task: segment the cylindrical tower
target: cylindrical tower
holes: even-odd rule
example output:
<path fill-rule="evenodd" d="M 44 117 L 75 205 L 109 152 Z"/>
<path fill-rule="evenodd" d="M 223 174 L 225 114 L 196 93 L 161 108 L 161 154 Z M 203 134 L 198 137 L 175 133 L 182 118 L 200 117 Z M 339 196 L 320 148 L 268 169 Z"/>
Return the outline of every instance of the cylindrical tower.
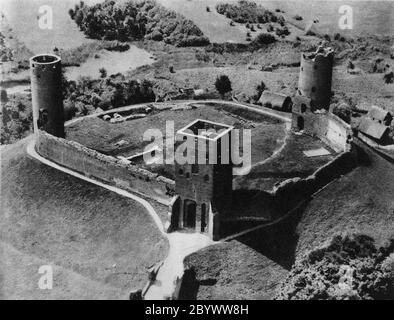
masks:
<path fill-rule="evenodd" d="M 332 48 L 320 48 L 314 53 L 309 55 L 304 53 L 301 56 L 301 60 L 299 80 L 298 89 L 301 95 L 308 97 L 312 100 L 315 109 L 328 109 L 330 104 L 331 94 L 332 73 L 334 52 Z"/>
<path fill-rule="evenodd" d="M 65 137 L 64 126 L 64 117 L 62 93 L 62 81 L 61 60 L 58 56 L 50 54 L 36 55 L 30 59 L 30 69 L 31 83 L 32 103 L 33 113 L 34 131 L 41 129 L 57 137 Z"/>

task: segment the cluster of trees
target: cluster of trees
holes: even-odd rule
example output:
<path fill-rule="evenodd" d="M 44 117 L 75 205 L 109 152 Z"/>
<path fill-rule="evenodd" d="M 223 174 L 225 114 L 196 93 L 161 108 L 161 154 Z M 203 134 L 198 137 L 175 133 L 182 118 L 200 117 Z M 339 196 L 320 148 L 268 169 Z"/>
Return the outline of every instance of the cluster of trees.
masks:
<path fill-rule="evenodd" d="M 394 238 L 384 246 L 377 249 L 372 238 L 364 235 L 335 236 L 330 244 L 326 247 L 313 251 L 294 265 L 278 294 L 276 299 L 380 299 L 394 299 Z"/>
<path fill-rule="evenodd" d="M 0 32 L 0 62 L 14 62 L 16 65 L 12 67 L 11 72 L 17 72 L 21 70 L 25 70 L 29 68 L 29 62 L 27 58 L 31 56 L 31 52 L 21 43 L 17 42 L 12 45 L 15 47 L 10 47 L 9 43 L 7 43 L 6 39 L 6 35 Z M 7 37 L 12 39 L 13 35 Z"/>
<path fill-rule="evenodd" d="M 152 0 L 132 1 L 117 3 L 112 0 L 105 0 L 107 1 L 90 6 L 85 5 L 82 1 L 69 11 L 70 16 L 87 36 L 97 39 L 126 41 L 133 40 L 149 39 L 157 41 L 163 41 L 170 44 L 178 46 L 201 46 L 209 44 L 209 39 L 205 37 L 200 29 L 190 20 L 185 19 L 182 15 L 167 9 Z"/>
<path fill-rule="evenodd" d="M 217 13 L 224 15 L 228 18 L 235 22 L 242 23 L 264 23 L 273 22 L 284 23 L 284 19 L 283 16 L 279 16 L 252 1 L 244 0 L 240 0 L 237 4 L 221 3 L 216 6 Z"/>
<path fill-rule="evenodd" d="M 140 103 L 155 101 L 155 94 L 153 88 L 153 83 L 147 80 L 143 80 L 125 79 L 125 77 L 120 75 L 116 76 L 106 77 L 106 69 L 100 69 L 101 79 L 92 79 L 88 77 L 83 77 L 75 81 L 67 81 L 64 85 L 65 90 L 64 94 L 65 98 L 64 101 L 65 119 L 67 120 L 77 116 L 81 116 L 94 113 L 98 107 L 103 110 L 107 110 L 123 106 Z"/>
<path fill-rule="evenodd" d="M 2 127 L 0 139 L 0 144 L 8 144 L 13 143 L 23 138 L 29 134 L 32 130 L 32 125 L 33 121 L 31 103 L 29 99 L 25 96 L 16 96 L 8 99 L 5 89 L 1 90 L 2 118 Z"/>
<path fill-rule="evenodd" d="M 5 42 L 5 37 L 0 31 L 0 61 L 3 62 L 9 61 L 12 60 L 13 56 L 12 50 L 11 49 L 6 47 Z"/>

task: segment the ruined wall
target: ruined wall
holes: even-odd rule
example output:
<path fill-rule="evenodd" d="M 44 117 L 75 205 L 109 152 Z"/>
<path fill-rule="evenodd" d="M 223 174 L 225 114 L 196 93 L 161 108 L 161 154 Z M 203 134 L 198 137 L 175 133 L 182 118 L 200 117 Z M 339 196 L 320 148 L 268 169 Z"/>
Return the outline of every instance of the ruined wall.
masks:
<path fill-rule="evenodd" d="M 39 130 L 36 146 L 37 151 L 40 155 L 61 165 L 85 175 L 126 190 L 139 192 L 151 198 L 168 201 L 175 191 L 175 185 L 174 181 L 135 166 L 123 164 L 121 161 L 113 157 L 104 155 L 85 147 L 78 143 L 55 137 Z"/>
<path fill-rule="evenodd" d="M 337 152 L 349 151 L 351 147 L 350 143 L 353 135 L 350 125 L 345 122 L 334 114 L 327 112 L 323 113 L 303 112 L 305 113 L 297 112 L 293 112 L 292 126 L 296 131 L 302 130 L 307 134 L 318 138 L 327 144 Z M 300 120 L 302 119 L 303 128 L 299 128 Z"/>
<path fill-rule="evenodd" d="M 305 178 L 297 178 L 285 180 L 276 187 L 275 187 L 271 193 L 275 201 L 280 206 L 282 213 L 290 209 L 296 204 L 316 192 L 320 189 L 328 184 L 332 181 L 349 172 L 353 169 L 358 166 L 359 160 L 359 155 L 356 149 L 351 150 L 353 151 L 346 152 L 341 154 L 317 170 L 311 175 Z"/>
<path fill-rule="evenodd" d="M 30 69 L 31 87 L 34 129 L 35 133 L 39 128 L 57 137 L 65 137 L 64 126 L 64 116 L 62 94 L 62 80 L 61 61 L 60 57 L 53 55 L 47 54 L 45 55 L 39 55 L 35 56 L 30 59 Z"/>

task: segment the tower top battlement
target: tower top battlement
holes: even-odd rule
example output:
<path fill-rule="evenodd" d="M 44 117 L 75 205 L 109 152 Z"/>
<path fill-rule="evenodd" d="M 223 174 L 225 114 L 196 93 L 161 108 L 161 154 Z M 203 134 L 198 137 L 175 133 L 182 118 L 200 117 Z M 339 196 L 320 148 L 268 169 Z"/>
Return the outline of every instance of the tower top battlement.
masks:
<path fill-rule="evenodd" d="M 207 140 L 216 141 L 230 132 L 234 127 L 224 124 L 210 121 L 206 120 L 197 119 L 180 130 L 178 130 L 177 134 L 185 136 L 192 136 L 196 138 L 206 139 Z"/>
<path fill-rule="evenodd" d="M 331 47 L 327 47 L 319 46 L 315 52 L 311 53 L 303 53 L 302 56 L 303 59 L 308 62 L 320 63 L 321 62 L 328 62 L 326 61 L 332 62 L 334 55 L 334 51 Z"/>
<path fill-rule="evenodd" d="M 45 65 L 57 63 L 61 61 L 61 59 L 59 56 L 52 54 L 38 54 L 40 55 L 36 55 L 30 58 L 30 60 L 32 64 Z"/>

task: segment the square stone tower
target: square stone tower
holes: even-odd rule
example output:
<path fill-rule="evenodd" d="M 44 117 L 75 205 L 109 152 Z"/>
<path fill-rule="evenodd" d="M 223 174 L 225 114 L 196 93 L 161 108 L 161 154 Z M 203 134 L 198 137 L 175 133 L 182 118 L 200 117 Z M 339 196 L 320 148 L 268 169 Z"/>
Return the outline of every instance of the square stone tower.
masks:
<path fill-rule="evenodd" d="M 188 228 L 193 229 L 197 232 L 208 233 L 215 241 L 219 236 L 220 215 L 225 214 L 226 209 L 231 206 L 232 194 L 232 174 L 233 166 L 231 160 L 231 131 L 234 127 L 223 124 L 204 120 L 197 119 L 177 132 L 177 140 L 189 141 L 193 141 L 194 148 L 194 152 L 191 158 L 193 160 L 182 164 L 175 161 L 175 175 L 176 185 L 175 190 L 178 198 L 173 208 L 173 212 L 176 217 L 175 224 L 180 228 Z"/>

